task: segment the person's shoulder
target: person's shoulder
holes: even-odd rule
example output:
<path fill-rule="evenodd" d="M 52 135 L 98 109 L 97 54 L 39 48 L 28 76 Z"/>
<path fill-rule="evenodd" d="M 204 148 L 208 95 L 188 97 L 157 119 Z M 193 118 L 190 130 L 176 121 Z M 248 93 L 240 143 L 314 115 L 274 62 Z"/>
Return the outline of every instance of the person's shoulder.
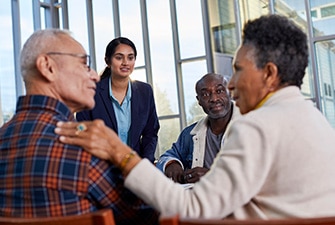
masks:
<path fill-rule="evenodd" d="M 132 90 L 135 94 L 136 93 L 141 96 L 151 96 L 153 95 L 153 91 L 151 85 L 147 83 L 141 81 L 133 80 L 132 82 L 131 80 L 131 84 Z"/>
<path fill-rule="evenodd" d="M 152 89 L 151 85 L 145 82 L 140 81 L 136 80 L 132 80 L 131 83 L 132 86 L 135 87 L 139 88 Z"/>
<path fill-rule="evenodd" d="M 107 87 L 108 89 L 109 85 L 109 77 L 103 77 L 100 81 L 96 83 L 97 88 L 102 88 Z"/>
<path fill-rule="evenodd" d="M 194 129 L 193 128 L 197 125 L 199 121 L 197 121 L 195 122 L 190 125 L 186 127 L 182 130 L 182 133 L 186 133 L 185 132 L 189 133 L 192 132 L 190 131 Z"/>

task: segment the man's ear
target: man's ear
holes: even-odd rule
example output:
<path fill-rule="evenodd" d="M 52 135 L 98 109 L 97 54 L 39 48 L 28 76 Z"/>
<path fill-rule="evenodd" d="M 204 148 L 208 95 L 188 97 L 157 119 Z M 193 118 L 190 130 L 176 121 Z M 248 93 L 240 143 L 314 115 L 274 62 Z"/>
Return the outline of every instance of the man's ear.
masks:
<path fill-rule="evenodd" d="M 36 65 L 37 69 L 40 73 L 42 77 L 48 81 L 52 81 L 55 80 L 55 68 L 56 64 L 55 61 L 46 55 L 39 55 L 36 60 Z"/>
<path fill-rule="evenodd" d="M 269 62 L 265 65 L 264 70 L 264 81 L 270 92 L 277 90 L 278 87 L 280 82 L 278 74 L 278 66 L 271 62 Z"/>
<path fill-rule="evenodd" d="M 199 106 L 201 106 L 198 95 L 196 95 L 196 98 Z"/>

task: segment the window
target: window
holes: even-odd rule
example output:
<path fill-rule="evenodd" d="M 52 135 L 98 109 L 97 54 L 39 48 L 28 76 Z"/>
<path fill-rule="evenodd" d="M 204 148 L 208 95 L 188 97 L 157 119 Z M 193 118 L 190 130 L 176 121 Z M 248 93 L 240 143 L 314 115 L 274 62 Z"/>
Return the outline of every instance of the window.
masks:
<path fill-rule="evenodd" d="M 15 109 L 15 102 L 16 97 L 15 88 L 14 64 L 13 45 L 12 28 L 11 13 L 10 15 L 11 10 L 10 1 L 4 1 L 0 9 L 1 20 L 0 25 L 1 32 L 0 35 L 1 42 L 0 47 L 0 104 L 0 126 L 5 122 L 9 120 L 13 114 Z"/>
<path fill-rule="evenodd" d="M 311 17 L 314 18 L 318 18 L 318 11 L 316 10 L 311 10 Z"/>
<path fill-rule="evenodd" d="M 329 6 L 321 8 L 320 13 L 321 11 L 321 16 L 322 18 L 326 17 L 335 16 L 335 5 L 331 5 L 333 6 Z"/>

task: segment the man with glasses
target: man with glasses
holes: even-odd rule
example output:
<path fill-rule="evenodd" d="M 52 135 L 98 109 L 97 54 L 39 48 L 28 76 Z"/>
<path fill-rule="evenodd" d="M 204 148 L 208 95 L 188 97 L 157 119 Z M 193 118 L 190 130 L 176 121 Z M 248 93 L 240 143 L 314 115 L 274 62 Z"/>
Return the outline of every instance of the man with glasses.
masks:
<path fill-rule="evenodd" d="M 157 224 L 157 213 L 151 208 L 147 206 L 138 198 L 123 186 L 123 179 L 118 169 L 106 161 L 98 159 L 77 146 L 59 143 L 59 136 L 54 133 L 57 121 L 74 121 L 73 114 L 81 110 L 93 108 L 96 85 L 100 78 L 96 72 L 90 68 L 90 57 L 85 51 L 81 44 L 74 40 L 67 31 L 55 29 L 37 31 L 29 38 L 23 47 L 21 54 L 21 72 L 25 85 L 27 95 L 19 97 L 16 112 L 12 119 L 0 128 L 0 217 L 31 217 L 62 216 L 80 214 L 104 208 L 109 208 L 113 209 L 115 219 L 117 224 Z M 79 126 L 76 134 L 80 136 L 86 126 Z"/>

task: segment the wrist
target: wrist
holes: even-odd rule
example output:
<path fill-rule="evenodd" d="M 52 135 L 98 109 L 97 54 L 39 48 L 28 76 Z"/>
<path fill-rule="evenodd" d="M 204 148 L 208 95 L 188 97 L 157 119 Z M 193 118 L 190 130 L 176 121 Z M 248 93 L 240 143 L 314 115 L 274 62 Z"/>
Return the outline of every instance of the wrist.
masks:
<path fill-rule="evenodd" d="M 122 155 L 121 157 L 121 153 L 118 161 L 118 163 L 116 163 L 117 166 L 121 171 L 123 175 L 123 176 L 127 176 L 132 169 L 141 159 L 135 151 L 130 148 L 127 151 L 127 153 L 124 153 L 124 150 Z"/>
<path fill-rule="evenodd" d="M 125 178 L 131 171 L 141 160 L 140 155 L 139 157 L 136 153 L 134 156 L 135 157 L 132 157 L 122 170 L 122 173 Z"/>
<path fill-rule="evenodd" d="M 136 155 L 136 152 L 133 150 L 131 150 L 131 151 L 125 154 L 121 160 L 118 167 L 123 171 L 132 158 Z"/>
<path fill-rule="evenodd" d="M 183 170 L 183 168 L 179 162 L 180 161 L 175 160 L 171 160 L 167 162 L 163 168 L 163 172 L 165 172 L 168 168 L 169 167 L 175 165 L 173 164 L 179 165 Z"/>
<path fill-rule="evenodd" d="M 170 165 L 174 163 L 178 163 L 179 165 L 178 161 L 174 160 L 171 160 L 167 162 L 165 166 L 166 169 L 169 165 Z"/>

